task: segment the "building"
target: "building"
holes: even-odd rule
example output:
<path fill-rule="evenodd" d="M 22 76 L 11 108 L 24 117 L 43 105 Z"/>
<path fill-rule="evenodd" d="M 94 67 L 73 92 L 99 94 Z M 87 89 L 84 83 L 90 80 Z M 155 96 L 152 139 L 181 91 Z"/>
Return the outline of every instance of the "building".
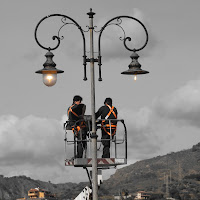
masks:
<path fill-rule="evenodd" d="M 116 200 L 120 200 L 130 198 L 133 196 L 129 194 L 130 195 L 124 196 L 122 195 L 118 196 L 114 196 L 114 199 Z"/>
<path fill-rule="evenodd" d="M 50 193 L 49 191 L 43 189 L 37 188 L 33 189 L 30 189 L 28 192 L 28 198 L 32 198 L 33 199 L 37 198 L 41 199 L 48 198 L 55 198 L 55 195 Z"/>
<path fill-rule="evenodd" d="M 57 200 L 56 196 L 50 192 L 46 190 L 42 189 L 38 187 L 39 188 L 30 189 L 28 192 L 28 198 L 19 198 L 16 200 L 32 200 L 30 199 L 39 200 L 44 200 L 42 199 L 49 200 Z"/>
<path fill-rule="evenodd" d="M 148 193 L 144 191 L 139 191 L 139 193 L 138 191 L 134 200 L 147 199 L 151 198 L 150 197 L 150 193 Z"/>

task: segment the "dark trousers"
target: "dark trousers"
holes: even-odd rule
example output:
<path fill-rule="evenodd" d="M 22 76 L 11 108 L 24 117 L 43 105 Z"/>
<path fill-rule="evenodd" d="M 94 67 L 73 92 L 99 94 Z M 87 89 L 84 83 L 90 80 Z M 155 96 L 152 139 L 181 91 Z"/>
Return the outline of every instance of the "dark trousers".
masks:
<path fill-rule="evenodd" d="M 80 131 L 79 131 L 77 136 L 77 140 L 81 140 L 79 141 L 77 141 L 77 153 L 76 158 L 82 158 L 83 156 L 83 151 L 87 149 L 87 142 L 82 140 L 86 140 L 87 131 L 84 127 L 84 129 L 80 129 Z"/>
<path fill-rule="evenodd" d="M 102 158 L 110 158 L 110 139 L 113 137 L 108 134 L 102 129 L 102 138 L 101 136 L 103 147 L 103 151 Z"/>

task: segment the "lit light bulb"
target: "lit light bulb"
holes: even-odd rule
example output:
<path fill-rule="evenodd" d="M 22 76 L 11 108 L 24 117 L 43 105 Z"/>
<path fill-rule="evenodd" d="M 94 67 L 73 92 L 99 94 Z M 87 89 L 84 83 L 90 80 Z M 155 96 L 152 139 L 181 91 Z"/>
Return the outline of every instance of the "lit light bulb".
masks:
<path fill-rule="evenodd" d="M 137 76 L 135 74 L 134 79 L 135 82 L 137 80 Z"/>
<path fill-rule="evenodd" d="M 50 83 L 53 78 L 52 75 L 49 75 L 46 77 L 49 82 Z"/>
<path fill-rule="evenodd" d="M 43 74 L 43 83 L 47 86 L 49 87 L 55 85 L 55 84 L 57 80 L 57 73 L 53 74 Z"/>

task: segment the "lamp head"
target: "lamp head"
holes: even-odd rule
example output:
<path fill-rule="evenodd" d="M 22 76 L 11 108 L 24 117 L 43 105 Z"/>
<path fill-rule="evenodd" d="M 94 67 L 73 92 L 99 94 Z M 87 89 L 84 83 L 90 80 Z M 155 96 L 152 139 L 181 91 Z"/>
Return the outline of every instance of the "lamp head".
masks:
<path fill-rule="evenodd" d="M 121 73 L 121 74 L 130 75 L 136 75 L 134 76 L 138 75 L 150 73 L 148 71 L 144 70 L 141 69 L 141 65 L 138 61 L 137 59 L 139 58 L 139 55 L 135 52 L 134 51 L 130 57 L 132 60 L 133 61 L 129 64 L 128 68 L 129 66 L 129 69 Z"/>
<path fill-rule="evenodd" d="M 44 68 L 35 72 L 35 73 L 42 74 L 43 74 L 43 83 L 47 86 L 51 86 L 55 85 L 55 84 L 57 80 L 57 75 L 58 73 L 62 73 L 65 72 L 56 68 L 56 65 L 52 59 L 54 55 L 53 54 L 53 53 L 49 51 L 45 55 L 47 59 L 45 63 L 43 64 Z"/>

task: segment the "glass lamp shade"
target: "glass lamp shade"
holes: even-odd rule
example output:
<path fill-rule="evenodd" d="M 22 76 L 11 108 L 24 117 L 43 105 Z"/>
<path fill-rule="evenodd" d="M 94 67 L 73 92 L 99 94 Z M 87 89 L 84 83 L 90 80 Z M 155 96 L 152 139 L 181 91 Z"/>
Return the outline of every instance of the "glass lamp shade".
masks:
<path fill-rule="evenodd" d="M 48 73 L 50 74 L 46 73 L 48 74 L 43 74 L 43 82 L 46 86 L 50 87 L 56 84 L 57 78 L 57 73 L 52 74 Z"/>

